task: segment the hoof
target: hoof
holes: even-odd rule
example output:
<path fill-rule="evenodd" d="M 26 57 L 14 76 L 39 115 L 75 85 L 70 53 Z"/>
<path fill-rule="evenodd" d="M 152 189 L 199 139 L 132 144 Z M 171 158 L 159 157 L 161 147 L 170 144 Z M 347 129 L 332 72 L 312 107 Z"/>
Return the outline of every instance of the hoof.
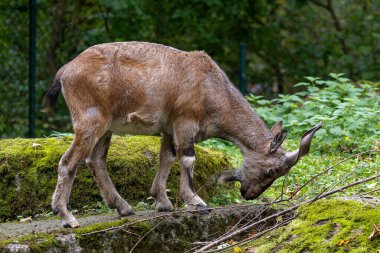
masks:
<path fill-rule="evenodd" d="M 75 220 L 76 221 L 67 222 L 63 221 L 62 224 L 63 227 L 68 228 L 76 228 L 80 226 L 80 224 Z"/>
<path fill-rule="evenodd" d="M 132 209 L 129 210 L 121 212 L 118 211 L 119 215 L 123 217 L 125 216 L 129 216 L 134 215 L 136 214 L 134 210 Z"/>
<path fill-rule="evenodd" d="M 207 208 L 209 207 L 205 206 L 196 206 L 196 210 L 195 208 L 196 213 L 203 215 L 207 215 L 211 213 Z"/>
<path fill-rule="evenodd" d="M 74 216 L 70 213 L 66 214 L 62 220 L 62 226 L 66 228 L 75 228 L 80 226 L 80 225 Z"/>
<path fill-rule="evenodd" d="M 118 214 L 123 217 L 126 216 L 130 216 L 135 214 L 135 211 L 131 208 L 127 208 L 119 211 L 118 209 Z"/>
<path fill-rule="evenodd" d="M 115 204 L 117 211 L 119 215 L 123 217 L 126 216 L 130 216 L 135 214 L 135 213 L 131 206 L 123 199 L 122 199 Z"/>
<path fill-rule="evenodd" d="M 156 202 L 155 206 L 155 210 L 158 212 L 172 212 L 174 210 L 173 206 L 170 202 L 167 204 L 161 204 Z"/>

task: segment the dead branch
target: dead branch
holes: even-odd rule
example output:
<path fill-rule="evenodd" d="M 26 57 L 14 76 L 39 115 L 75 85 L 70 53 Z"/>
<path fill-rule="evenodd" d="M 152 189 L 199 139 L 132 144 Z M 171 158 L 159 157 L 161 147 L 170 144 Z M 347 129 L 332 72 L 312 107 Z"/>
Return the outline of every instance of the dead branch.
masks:
<path fill-rule="evenodd" d="M 214 252 L 220 252 L 225 251 L 228 249 L 236 246 L 245 244 L 252 241 L 253 240 L 258 238 L 269 232 L 274 230 L 280 227 L 287 225 L 293 221 L 298 215 L 297 214 L 282 222 L 276 224 L 272 226 L 267 229 L 260 232 L 248 238 L 242 240 L 236 243 L 223 248 L 224 249 L 220 249 L 205 251 L 205 253 Z"/>
<path fill-rule="evenodd" d="M 288 213 L 294 210 L 295 210 L 304 203 L 300 204 L 298 204 L 294 206 L 277 213 L 269 216 L 265 218 L 250 224 L 231 233 L 225 236 L 220 237 L 219 239 L 215 240 L 199 249 L 194 252 L 196 253 L 204 252 L 207 250 L 218 244 L 244 232 L 254 227 L 255 226 L 270 220 L 274 218 Z"/>
<path fill-rule="evenodd" d="M 216 245 L 233 237 L 243 233 L 244 232 L 252 228 L 257 225 L 276 217 L 286 214 L 297 209 L 301 206 L 305 204 L 310 204 L 316 201 L 317 200 L 324 198 L 331 195 L 349 188 L 375 179 L 380 177 L 380 174 L 376 174 L 376 175 L 354 182 L 342 187 L 328 192 L 321 195 L 317 195 L 315 198 L 310 201 L 306 201 L 298 204 L 294 206 L 277 213 L 267 217 L 263 219 L 248 225 L 229 234 L 221 237 L 219 239 L 215 240 L 196 251 L 194 252 L 197 253 L 204 252 Z"/>
<path fill-rule="evenodd" d="M 276 202 L 279 197 L 277 197 L 274 201 L 265 206 L 263 210 L 252 219 L 251 218 L 250 222 L 258 218 L 266 211 L 271 207 L 272 207 L 275 202 Z M 240 219 L 229 231 L 224 234 L 228 234 L 234 231 L 241 222 L 251 214 L 251 212 L 249 212 Z M 242 226 L 243 227 L 250 223 L 249 222 Z"/>
<path fill-rule="evenodd" d="M 163 220 L 161 221 L 152 228 L 139 239 L 132 248 L 131 247 L 130 253 L 132 253 L 134 250 L 143 239 L 157 227 L 161 224 Z"/>

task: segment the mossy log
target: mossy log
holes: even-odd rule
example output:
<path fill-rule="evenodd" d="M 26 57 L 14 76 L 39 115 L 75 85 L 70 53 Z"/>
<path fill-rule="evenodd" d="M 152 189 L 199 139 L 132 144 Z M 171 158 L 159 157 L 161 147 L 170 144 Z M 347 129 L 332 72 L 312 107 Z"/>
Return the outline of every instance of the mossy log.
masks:
<path fill-rule="evenodd" d="M 14 219 L 18 215 L 25 217 L 50 210 L 51 197 L 57 180 L 57 168 L 59 160 L 72 141 L 71 137 L 63 138 L 17 139 L 8 139 L 0 140 L 0 220 Z M 158 137 L 137 136 L 125 137 L 113 137 L 107 160 L 107 168 L 116 187 L 123 197 L 132 204 L 144 201 L 149 197 L 149 190 L 158 166 L 160 141 Z M 206 201 L 215 194 L 217 185 L 214 177 L 221 171 L 232 167 L 228 157 L 219 152 L 196 146 L 196 157 L 194 177 L 196 189 L 202 188 L 198 193 Z M 82 166 L 78 171 L 73 187 L 70 203 L 70 208 L 80 210 L 93 207 L 101 198 L 98 188 L 90 172 L 86 167 Z M 168 182 L 169 196 L 175 204 L 180 205 L 178 193 L 179 183 L 179 167 L 177 161 L 173 167 Z"/>

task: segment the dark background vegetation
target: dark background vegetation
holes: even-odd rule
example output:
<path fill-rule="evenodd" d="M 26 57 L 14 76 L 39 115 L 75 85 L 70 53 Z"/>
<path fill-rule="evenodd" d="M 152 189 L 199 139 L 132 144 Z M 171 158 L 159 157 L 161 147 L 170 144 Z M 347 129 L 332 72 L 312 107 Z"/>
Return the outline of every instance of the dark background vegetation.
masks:
<path fill-rule="evenodd" d="M 61 96 L 55 117 L 49 118 L 41 112 L 43 97 L 59 68 L 89 46 L 100 43 L 115 41 L 147 41 L 166 44 L 184 50 L 204 50 L 220 64 L 232 81 L 237 85 L 239 65 L 239 43 L 244 42 L 247 46 L 247 78 L 249 86 L 259 84 L 266 90 L 265 94 L 274 97 L 279 93 L 290 93 L 296 91 L 294 84 L 301 81 L 304 76 L 313 76 L 326 77 L 330 72 L 343 73 L 352 80 L 380 80 L 380 2 L 375 0 L 250 0 L 233 1 L 211 0 L 164 0 L 160 1 L 148 0 L 81 0 L 77 1 L 61 0 L 38 0 L 37 5 L 37 118 L 36 136 L 48 135 L 53 130 L 64 132 L 71 131 L 70 120 Z M 0 137 L 26 136 L 28 131 L 28 0 L 1 0 L 0 8 Z"/>

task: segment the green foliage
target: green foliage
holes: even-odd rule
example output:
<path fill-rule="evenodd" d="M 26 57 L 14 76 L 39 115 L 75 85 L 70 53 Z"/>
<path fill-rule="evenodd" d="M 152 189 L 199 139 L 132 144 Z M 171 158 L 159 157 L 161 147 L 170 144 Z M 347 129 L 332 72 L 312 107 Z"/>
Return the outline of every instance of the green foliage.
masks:
<path fill-rule="evenodd" d="M 379 68 L 380 57 L 378 44 L 380 27 L 379 2 L 374 0 L 359 1 L 349 0 L 334 0 L 331 9 L 315 4 L 315 1 L 283 0 L 276 1 L 260 0 L 253 1 L 245 0 L 228 2 L 228 8 L 223 0 L 184 1 L 114 0 L 54 1 L 40 0 L 37 4 L 37 106 L 37 136 L 43 136 L 52 130 L 67 132 L 71 130 L 70 118 L 62 97 L 59 99 L 54 118 L 48 117 L 39 111 L 43 106 L 43 97 L 57 70 L 89 46 L 105 42 L 138 40 L 162 43 L 184 50 L 204 50 L 211 55 L 226 72 L 232 81 L 236 83 L 238 78 L 239 58 L 238 50 L 239 42 L 245 42 L 247 46 L 247 79 L 249 84 L 261 83 L 268 93 L 287 92 L 294 90 L 291 84 L 298 82 L 305 75 L 320 76 L 330 72 L 345 72 L 353 80 L 365 79 L 374 81 L 380 79 Z M 28 121 L 28 26 L 24 25 L 28 17 L 28 1 L 2 0 L 0 4 L 0 49 L 0 63 L 0 137 L 26 136 Z"/>
<path fill-rule="evenodd" d="M 376 92 L 376 88 L 368 84 L 363 83 L 359 85 L 352 82 L 341 74 L 330 74 L 332 79 L 327 80 L 311 77 L 306 77 L 307 81 L 294 85 L 297 87 L 303 87 L 303 90 L 294 94 L 279 95 L 277 99 L 267 100 L 259 96 L 250 95 L 247 98 L 256 112 L 266 121 L 268 125 L 273 125 L 276 121 L 283 120 L 284 126 L 289 132 L 288 136 L 293 139 L 298 138 L 308 129 L 321 121 L 323 122 L 323 128 L 317 132 L 315 139 L 313 141 L 313 146 L 324 151 L 336 152 L 338 148 L 343 151 L 349 152 L 372 148 L 377 140 L 379 142 L 380 130 L 380 97 Z"/>

